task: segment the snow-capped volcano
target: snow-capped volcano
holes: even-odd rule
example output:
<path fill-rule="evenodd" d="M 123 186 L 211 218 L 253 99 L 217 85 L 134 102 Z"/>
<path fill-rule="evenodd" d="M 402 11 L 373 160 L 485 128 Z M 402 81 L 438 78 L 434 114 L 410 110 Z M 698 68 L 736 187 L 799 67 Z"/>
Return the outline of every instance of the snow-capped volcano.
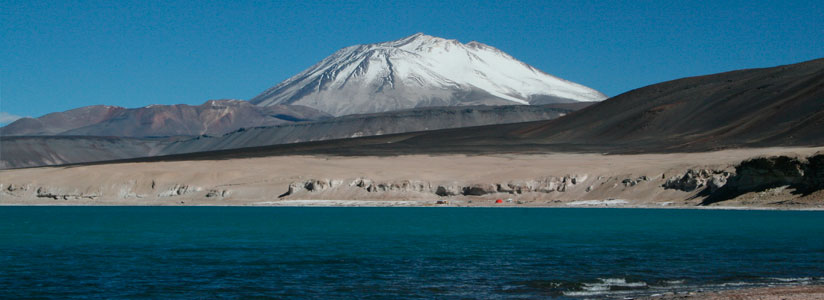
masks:
<path fill-rule="evenodd" d="M 337 116 L 358 113 L 370 113 L 429 106 L 539 104 L 582 101 L 599 101 L 605 99 L 605 95 L 591 88 L 550 75 L 530 66 L 495 48 L 475 41 L 464 44 L 459 42 L 419 33 L 396 41 L 352 46 L 340 50 L 308 69 L 267 90 L 249 101 L 255 104 L 265 106 L 279 104 L 297 104 L 311 107 Z"/>

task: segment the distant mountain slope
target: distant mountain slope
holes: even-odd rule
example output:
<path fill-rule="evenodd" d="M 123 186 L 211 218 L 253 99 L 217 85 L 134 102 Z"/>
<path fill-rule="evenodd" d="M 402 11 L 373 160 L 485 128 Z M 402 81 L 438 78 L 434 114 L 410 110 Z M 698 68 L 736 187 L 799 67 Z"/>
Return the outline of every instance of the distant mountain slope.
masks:
<path fill-rule="evenodd" d="M 295 106 L 279 105 L 267 107 L 259 107 L 242 100 L 211 100 L 199 106 L 183 105 L 153 105 L 141 108 L 127 109 L 121 107 L 99 106 L 86 107 L 59 113 L 53 113 L 37 119 L 22 119 L 0 129 L 0 134 L 7 136 L 34 135 L 116 136 L 127 137 L 170 136 L 196 136 L 205 134 L 218 135 L 249 127 L 268 126 L 329 118 L 328 114 L 303 106 Z"/>
<path fill-rule="evenodd" d="M 102 161 L 149 156 L 157 154 L 163 145 L 167 144 L 168 140 L 154 139 L 144 139 L 119 137 L 65 136 L 18 136 L 10 137 L 0 137 L 0 169 L 56 165 Z"/>
<path fill-rule="evenodd" d="M 367 136 L 468 126 L 551 119 L 559 117 L 592 104 L 588 103 L 570 103 L 535 106 L 496 106 L 427 108 L 374 114 L 354 115 L 319 121 L 243 129 L 221 136 L 201 136 L 194 138 L 181 137 L 157 139 L 143 139 L 87 136 L 46 136 L 0 137 L 0 168 L 13 168 L 78 163 L 161 155 L 240 148 L 332 139 L 342 139 L 354 136 Z"/>
<path fill-rule="evenodd" d="M 116 106 L 97 105 L 83 107 L 62 112 L 51 113 L 38 118 L 21 118 L 1 128 L 0 129 L 0 135 L 10 136 L 29 135 L 56 135 L 71 129 L 92 125 L 109 119 L 113 116 L 127 109 Z"/>
<path fill-rule="evenodd" d="M 337 116 L 349 114 L 381 112 L 431 106 L 539 104 L 602 100 L 607 97 L 596 90 L 552 76 L 534 68 L 493 47 L 473 41 L 466 44 L 419 33 L 396 41 L 347 47 L 336 52 L 310 68 L 265 91 L 249 101 L 258 105 L 265 106 L 277 104 L 299 104 L 315 108 Z"/>
<path fill-rule="evenodd" d="M 281 144 L 390 134 L 399 133 L 497 124 L 514 123 L 558 118 L 574 111 L 588 106 L 593 103 L 567 103 L 529 106 L 522 105 L 494 106 L 432 107 L 372 114 L 352 115 L 314 122 L 245 129 L 218 137 L 202 137 L 174 142 L 162 150 L 160 154 L 172 154 L 263 146 Z"/>

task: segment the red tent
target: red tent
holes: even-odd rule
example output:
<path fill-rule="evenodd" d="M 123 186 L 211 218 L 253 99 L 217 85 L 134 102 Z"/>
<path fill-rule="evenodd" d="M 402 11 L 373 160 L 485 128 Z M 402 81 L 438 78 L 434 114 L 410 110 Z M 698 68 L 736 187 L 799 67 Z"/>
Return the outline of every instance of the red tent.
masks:
<path fill-rule="evenodd" d="M 503 200 L 502 199 L 498 199 L 494 202 L 497 203 L 503 203 Z"/>

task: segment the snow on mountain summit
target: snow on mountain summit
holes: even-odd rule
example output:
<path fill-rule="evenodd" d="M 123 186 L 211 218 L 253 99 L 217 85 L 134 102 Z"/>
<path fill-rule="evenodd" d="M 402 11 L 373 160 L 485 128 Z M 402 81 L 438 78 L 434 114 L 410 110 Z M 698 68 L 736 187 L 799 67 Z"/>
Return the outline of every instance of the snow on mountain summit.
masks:
<path fill-rule="evenodd" d="M 429 106 L 533 104 L 603 100 L 607 96 L 595 90 L 545 73 L 528 65 L 493 47 L 474 41 L 464 44 L 458 41 L 440 38 L 419 33 L 396 41 L 352 46 L 341 49 L 310 68 L 265 91 L 249 101 L 257 105 L 296 104 L 308 106 L 335 115 L 379 112 Z"/>

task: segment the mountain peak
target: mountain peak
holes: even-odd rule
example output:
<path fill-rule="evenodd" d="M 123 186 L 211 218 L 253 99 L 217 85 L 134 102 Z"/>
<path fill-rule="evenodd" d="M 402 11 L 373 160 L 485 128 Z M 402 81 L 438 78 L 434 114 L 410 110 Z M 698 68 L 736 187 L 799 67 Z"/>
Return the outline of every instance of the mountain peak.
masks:
<path fill-rule="evenodd" d="M 384 48 L 382 47 L 392 48 L 409 51 L 421 51 L 428 49 L 442 47 L 449 45 L 461 45 L 459 41 L 452 39 L 447 39 L 429 35 L 422 33 L 417 33 L 410 36 L 397 40 L 384 42 L 373 44 L 368 44 L 360 45 L 360 47 L 371 48 Z"/>
<path fill-rule="evenodd" d="M 400 39 L 403 40 L 412 40 L 423 39 L 427 39 L 438 38 L 433 36 L 427 35 L 426 34 L 422 32 L 417 32 L 419 33 L 416 33 L 407 37 Z"/>
<path fill-rule="evenodd" d="M 386 43 L 392 43 L 415 41 L 424 41 L 442 40 L 446 40 L 446 39 L 434 36 L 428 35 L 424 33 L 420 32 L 414 34 L 404 38 L 394 41 L 390 41 Z"/>
<path fill-rule="evenodd" d="M 464 44 L 456 40 L 417 33 L 397 40 L 372 44 L 357 45 L 341 49 L 303 72 L 265 91 L 249 101 L 255 104 L 266 106 L 276 104 L 301 104 L 335 115 L 379 112 L 428 106 L 538 104 L 604 100 L 606 96 L 590 88 L 549 75 L 530 66 L 491 46 L 475 41 Z"/>

